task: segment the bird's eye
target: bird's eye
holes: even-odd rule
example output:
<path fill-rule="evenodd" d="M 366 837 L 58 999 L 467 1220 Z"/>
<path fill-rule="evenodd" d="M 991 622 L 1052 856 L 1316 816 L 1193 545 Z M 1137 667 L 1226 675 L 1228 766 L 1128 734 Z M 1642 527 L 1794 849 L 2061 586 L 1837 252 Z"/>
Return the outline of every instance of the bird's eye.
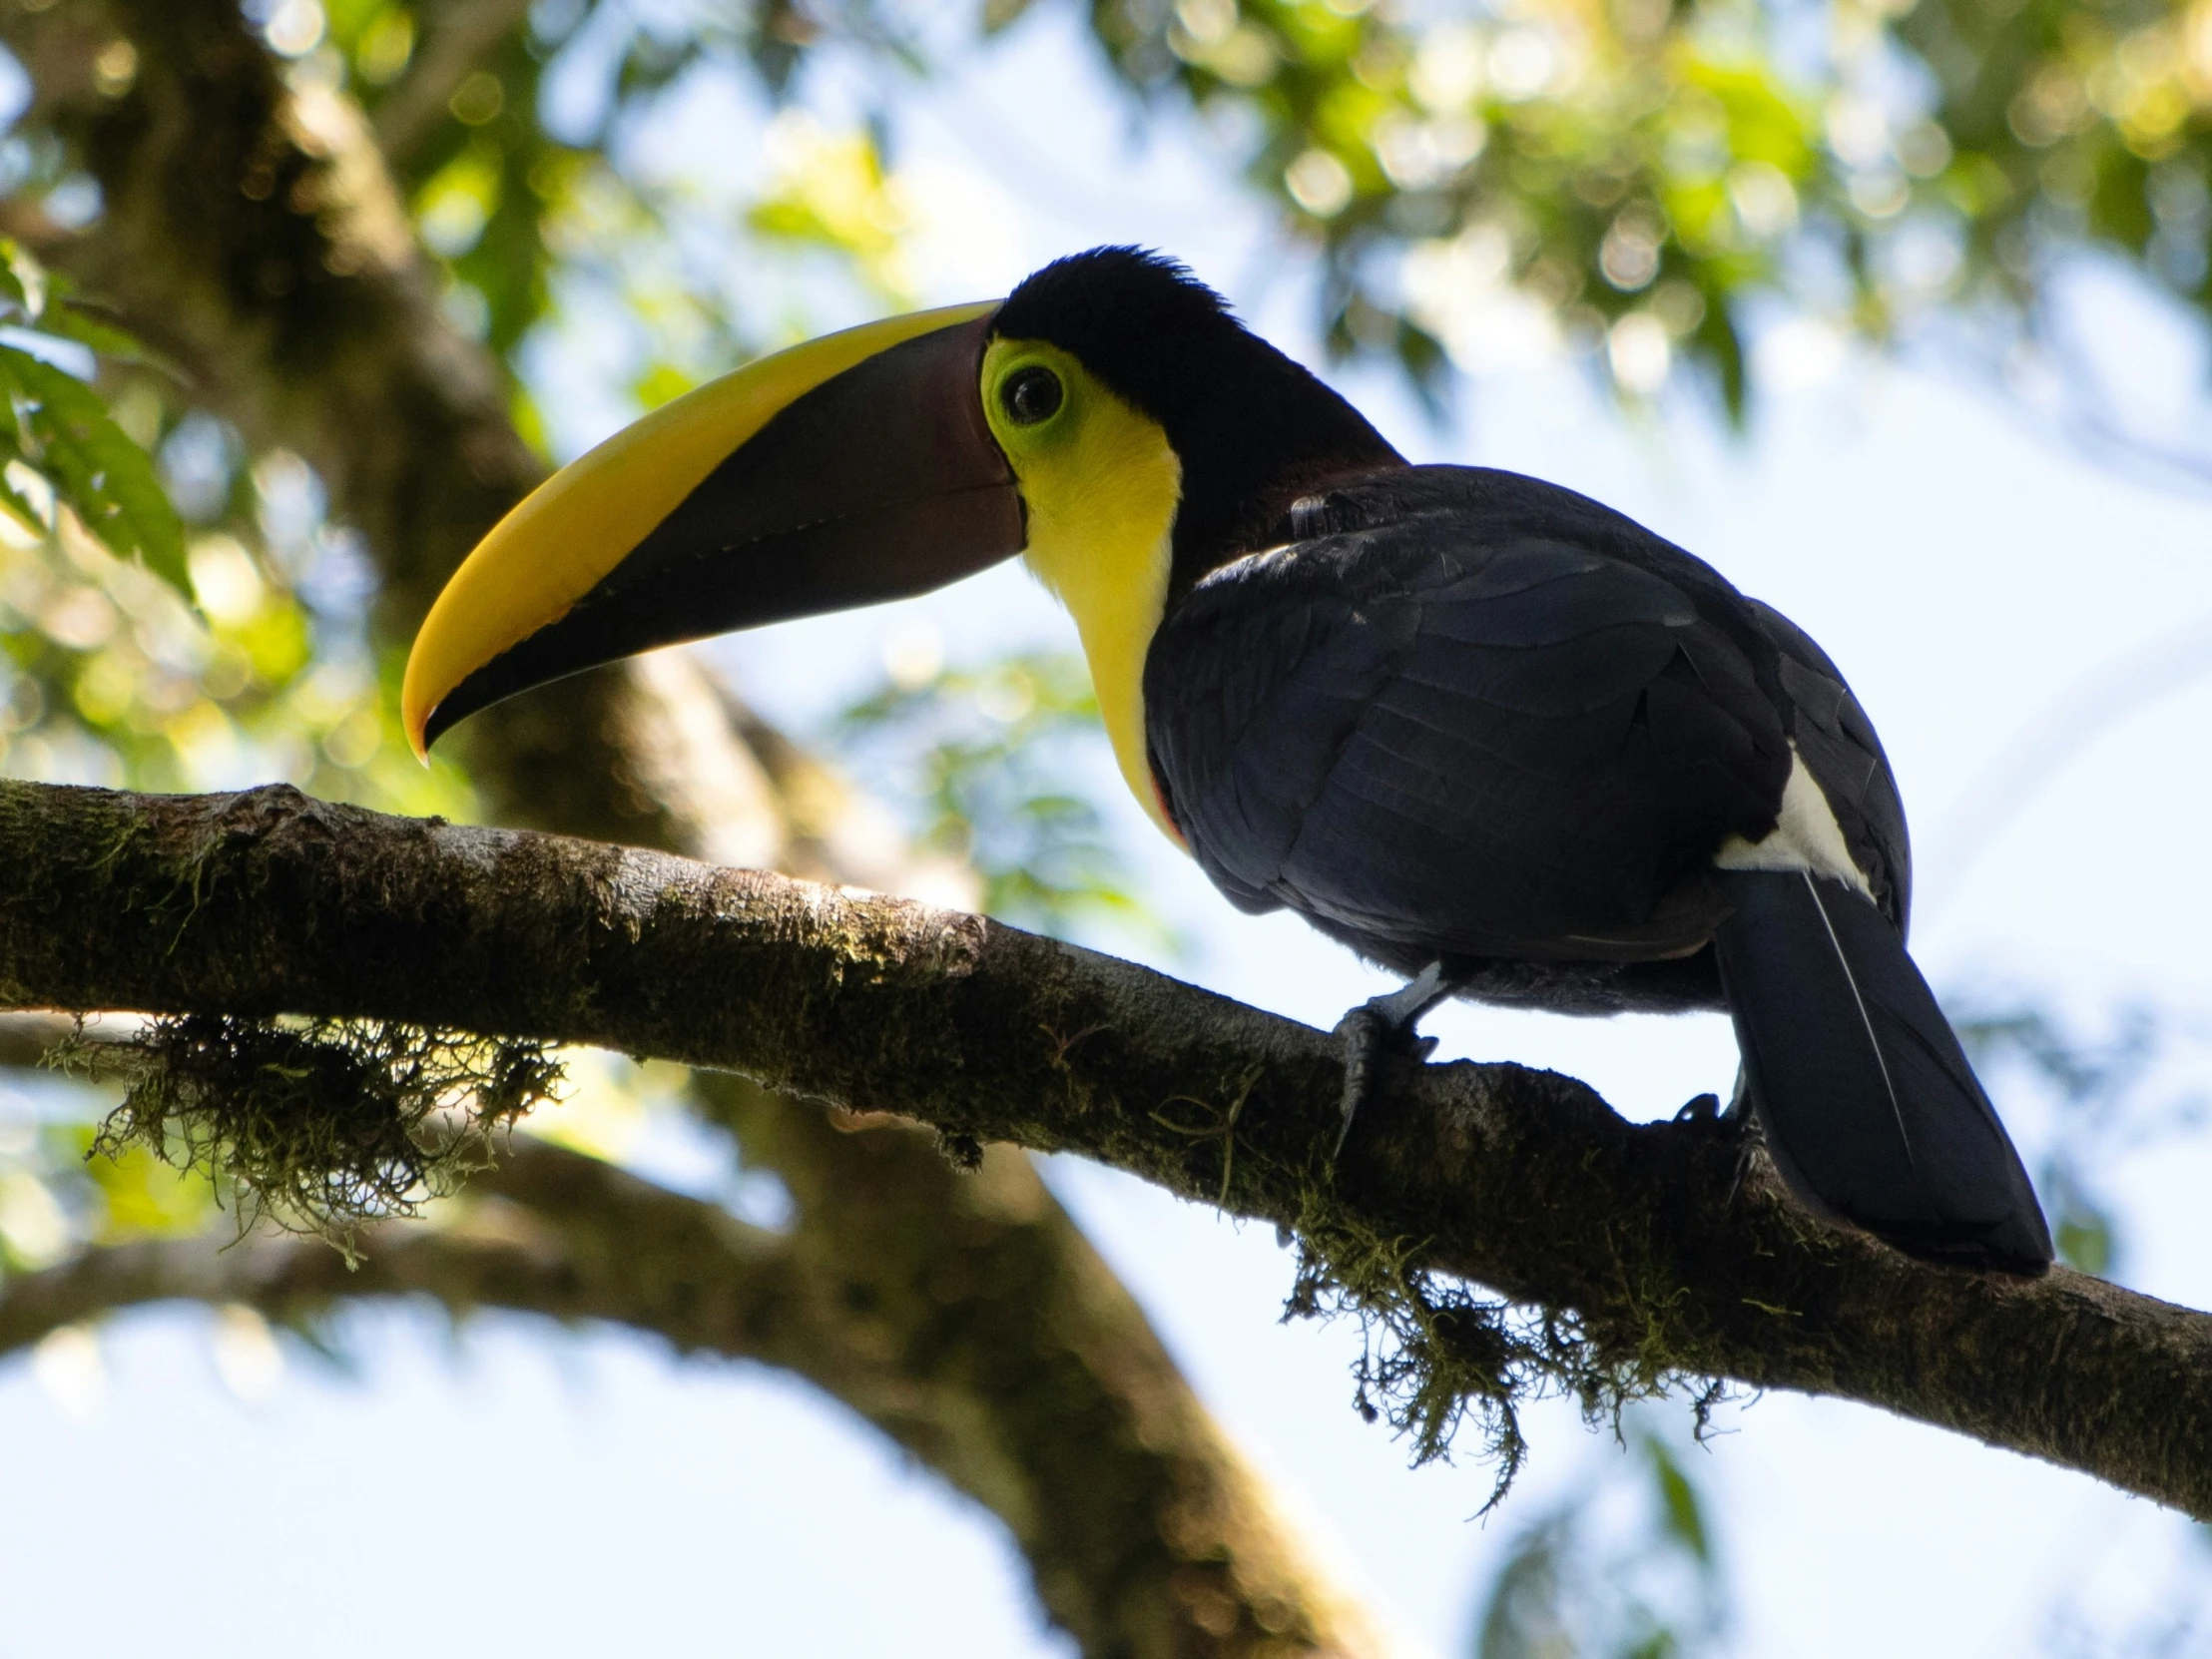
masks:
<path fill-rule="evenodd" d="M 1049 368 L 1033 365 L 1018 370 L 1002 381 L 999 397 L 1006 416 L 1016 425 L 1035 425 L 1051 417 L 1062 405 L 1064 393 L 1060 378 Z"/>

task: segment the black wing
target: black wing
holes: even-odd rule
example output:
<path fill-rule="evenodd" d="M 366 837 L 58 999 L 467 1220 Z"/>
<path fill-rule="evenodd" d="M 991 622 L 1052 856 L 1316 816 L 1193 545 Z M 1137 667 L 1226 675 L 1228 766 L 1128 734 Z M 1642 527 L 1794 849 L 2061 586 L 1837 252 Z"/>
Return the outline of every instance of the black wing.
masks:
<path fill-rule="evenodd" d="M 1725 908 L 1704 872 L 1723 839 L 1771 830 L 1790 762 L 1774 647 L 1740 596 L 1707 567 L 1592 502 L 1534 481 L 1472 469 L 1419 468 L 1334 495 L 1293 522 L 1306 539 L 1219 570 L 1173 606 L 1147 661 L 1146 695 L 1154 765 L 1179 826 L 1215 883 L 1247 909 L 1290 906 L 1376 959 L 1410 972 L 1428 961 L 1551 963 L 1651 964 L 1699 947 Z M 1613 1007 L 1639 998 L 1530 984 L 1528 1000 Z M 1718 993 L 1708 973 L 1690 998 Z"/>
<path fill-rule="evenodd" d="M 1753 619 L 1779 652 L 1778 676 L 1790 707 L 1789 733 L 1833 808 L 1855 861 L 1868 876 L 1874 896 L 1904 938 L 1908 928 L 1911 891 L 1910 842 L 1902 798 L 1873 724 L 1830 658 L 1803 630 L 1767 604 L 1747 599 Z"/>

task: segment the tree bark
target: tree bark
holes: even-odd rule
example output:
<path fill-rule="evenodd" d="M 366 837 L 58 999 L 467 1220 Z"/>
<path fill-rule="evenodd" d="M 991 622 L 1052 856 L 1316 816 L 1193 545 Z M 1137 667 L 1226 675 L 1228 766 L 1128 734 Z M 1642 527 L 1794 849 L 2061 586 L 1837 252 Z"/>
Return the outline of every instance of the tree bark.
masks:
<path fill-rule="evenodd" d="M 37 10 L 0 0 L 0 36 L 30 69 L 36 100 L 23 125 L 58 135 L 100 182 L 106 211 L 84 234 L 41 250 L 194 375 L 194 393 L 234 422 L 256 449 L 284 444 L 308 459 L 329 488 L 332 514 L 360 531 L 381 579 L 381 633 L 403 640 L 468 547 L 544 475 L 543 463 L 516 434 L 500 365 L 448 323 L 368 125 L 348 99 L 311 81 L 290 84 L 244 24 L 236 0 L 66 0 Z M 1091 1653 L 1142 1656 L 1385 1653 L 1387 1646 L 1268 1504 L 1186 1384 L 1114 1365 L 1115 1356 L 1158 1352 L 1150 1327 L 1124 1294 L 1052 1300 L 1105 1272 L 1033 1172 L 998 1173 L 999 1191 L 1026 1185 L 1020 1226 L 963 1203 L 923 1136 L 815 1134 L 814 1114 L 754 1097 L 741 1112 L 722 1085 L 697 1090 L 699 1108 L 736 1129 L 748 1160 L 777 1169 L 806 1202 L 791 1249 L 844 1262 L 869 1252 L 885 1282 L 922 1284 L 951 1242 L 1005 1262 L 1006 1317 L 943 1327 L 898 1352 L 967 1371 L 970 1389 L 912 1387 L 916 1418 L 942 1413 L 934 1431 L 911 1427 L 916 1454 L 1005 1428 L 995 1480 L 951 1479 L 989 1502 L 1013 1493 L 1024 1506 L 1000 1515 L 1028 1548 L 1040 1601 Z M 669 654 L 568 681 L 485 714 L 462 739 L 473 782 L 496 818 L 883 886 L 934 873 L 886 863 L 844 830 L 852 805 L 830 776 L 721 702 L 694 665 Z M 1091 1367 L 1092 1425 L 1143 1421 L 1165 1438 L 1132 1463 L 1137 1442 L 1117 1428 L 1086 1458 L 1038 1432 L 1013 1433 L 1038 1357 L 1025 1346 L 1056 1332 L 1055 1365 Z M 502 0 L 454 0 L 426 48 L 415 72 L 452 75 Z M 124 97 L 102 91 L 92 60 L 118 36 L 137 47 L 138 74 Z M 896 1236 L 874 1227 L 883 1213 L 907 1218 Z"/>
<path fill-rule="evenodd" d="M 1730 1130 L 1626 1123 L 1576 1080 L 1508 1065 L 1425 1066 L 1371 1111 L 1335 1166 L 1329 1157 L 1343 1072 L 1331 1037 L 1129 964 L 958 912 L 595 842 L 409 821 L 314 802 L 281 786 L 233 796 L 166 797 L 0 784 L 0 1005 L 363 1016 L 584 1044 L 741 1073 L 782 1092 L 926 1122 L 957 1144 L 999 1142 L 1093 1157 L 1193 1198 L 1298 1231 L 1358 1293 L 1374 1286 L 1362 1253 L 1482 1283 L 1571 1321 L 1587 1387 L 1687 1374 L 1852 1397 L 2090 1473 L 2202 1517 L 2212 1516 L 2212 1320 L 2064 1269 L 2032 1282 L 1924 1265 L 1798 1212 Z"/>

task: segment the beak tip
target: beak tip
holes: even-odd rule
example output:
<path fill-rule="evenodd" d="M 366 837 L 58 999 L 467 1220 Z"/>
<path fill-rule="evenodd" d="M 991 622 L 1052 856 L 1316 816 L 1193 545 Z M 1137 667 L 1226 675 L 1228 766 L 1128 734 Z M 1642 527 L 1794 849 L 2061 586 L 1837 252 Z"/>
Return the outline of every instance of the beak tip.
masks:
<path fill-rule="evenodd" d="M 426 768 L 430 765 L 428 725 L 436 710 L 408 710 L 402 712 L 402 724 L 409 748 L 416 760 Z"/>
<path fill-rule="evenodd" d="M 433 606 L 431 619 L 426 619 L 418 634 L 402 672 L 399 693 L 399 710 L 401 726 L 409 747 L 418 762 L 428 766 L 429 723 L 436 713 L 436 705 L 429 693 L 432 677 L 423 660 L 422 637 L 430 628 L 438 607 Z"/>

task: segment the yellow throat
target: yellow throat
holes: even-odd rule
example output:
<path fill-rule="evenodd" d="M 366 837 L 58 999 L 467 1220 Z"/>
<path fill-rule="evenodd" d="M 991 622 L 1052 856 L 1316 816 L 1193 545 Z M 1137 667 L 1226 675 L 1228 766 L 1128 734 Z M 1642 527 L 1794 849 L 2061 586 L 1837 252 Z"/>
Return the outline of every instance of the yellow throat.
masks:
<path fill-rule="evenodd" d="M 1170 574 L 1172 532 L 1181 490 L 1181 465 L 1161 427 L 1110 391 L 1066 352 L 1043 342 L 1000 339 L 985 350 L 981 390 L 990 425 L 1016 476 L 1028 516 L 1024 562 L 1069 612 L 1079 631 L 1097 699 L 1121 774 L 1141 805 L 1171 839 L 1182 840 L 1162 806 L 1146 750 L 1143 672 L 1149 645 L 1163 615 Z M 1051 369 L 1063 385 L 1063 401 L 1051 417 L 1030 425 L 1014 424 L 1005 411 L 999 388 L 1014 374 L 1037 365 Z"/>

